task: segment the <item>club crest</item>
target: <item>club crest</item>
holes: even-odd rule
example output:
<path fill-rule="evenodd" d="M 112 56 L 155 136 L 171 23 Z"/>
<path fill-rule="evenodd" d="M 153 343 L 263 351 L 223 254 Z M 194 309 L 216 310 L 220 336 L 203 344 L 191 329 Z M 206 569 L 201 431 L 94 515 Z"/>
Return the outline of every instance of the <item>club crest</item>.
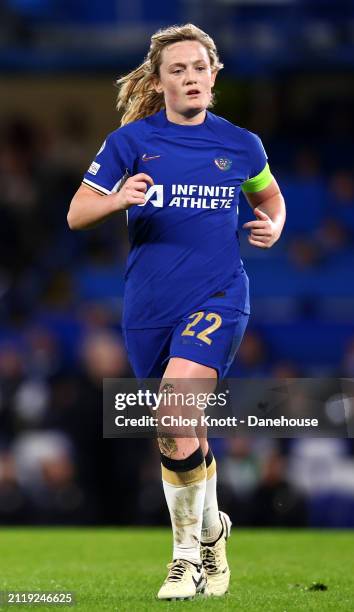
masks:
<path fill-rule="evenodd" d="M 232 160 L 225 158 L 224 158 L 218 157 L 220 158 L 215 158 L 214 161 L 216 165 L 220 170 L 225 171 L 229 170 L 231 168 L 232 164 Z"/>

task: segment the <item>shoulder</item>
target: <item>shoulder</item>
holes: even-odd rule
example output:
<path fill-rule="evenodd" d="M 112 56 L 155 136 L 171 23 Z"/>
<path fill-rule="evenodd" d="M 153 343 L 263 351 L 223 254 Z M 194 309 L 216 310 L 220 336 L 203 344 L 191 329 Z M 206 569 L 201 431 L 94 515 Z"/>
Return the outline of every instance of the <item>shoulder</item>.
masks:
<path fill-rule="evenodd" d="M 117 158 L 122 158 L 126 160 L 126 162 L 134 160 L 143 143 L 144 143 L 151 138 L 151 132 L 152 128 L 151 124 L 151 120 L 154 116 L 153 114 L 152 116 L 137 120 L 118 127 L 109 133 L 106 138 L 99 151 L 99 154 L 104 151 L 107 156 L 111 155 Z"/>
<path fill-rule="evenodd" d="M 256 145 L 260 142 L 259 136 L 245 128 L 237 125 L 222 117 L 214 114 L 208 111 L 208 114 L 211 126 L 215 127 L 219 132 L 224 133 L 228 135 L 235 141 L 235 140 L 245 145 L 245 146 L 252 147 Z"/>
<path fill-rule="evenodd" d="M 114 139 L 140 139 L 147 133 L 156 125 L 159 113 L 154 113 L 156 114 L 134 121 L 130 122 L 124 125 L 119 127 L 108 135 Z"/>

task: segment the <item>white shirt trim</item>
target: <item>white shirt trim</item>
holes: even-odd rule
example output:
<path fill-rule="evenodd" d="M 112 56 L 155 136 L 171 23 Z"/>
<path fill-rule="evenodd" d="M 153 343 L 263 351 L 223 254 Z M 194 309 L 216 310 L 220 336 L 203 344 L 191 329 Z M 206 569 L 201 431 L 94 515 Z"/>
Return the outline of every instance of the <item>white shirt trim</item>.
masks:
<path fill-rule="evenodd" d="M 82 182 L 95 188 L 96 190 L 101 192 L 107 195 L 111 193 L 111 191 L 110 191 L 99 185 L 98 185 L 91 181 L 85 178 L 84 178 Z"/>

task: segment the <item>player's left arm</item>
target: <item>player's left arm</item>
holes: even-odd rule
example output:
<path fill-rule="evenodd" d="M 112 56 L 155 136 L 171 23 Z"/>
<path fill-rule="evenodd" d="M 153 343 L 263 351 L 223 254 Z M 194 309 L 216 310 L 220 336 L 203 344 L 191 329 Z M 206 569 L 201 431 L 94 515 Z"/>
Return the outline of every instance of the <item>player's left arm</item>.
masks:
<path fill-rule="evenodd" d="M 271 177 L 269 184 L 258 191 L 248 192 L 244 189 L 244 193 L 248 202 L 252 208 L 257 219 L 244 224 L 242 228 L 250 230 L 248 238 L 250 244 L 260 248 L 269 248 L 279 239 L 285 222 L 286 214 L 285 202 L 277 182 L 274 177 Z"/>

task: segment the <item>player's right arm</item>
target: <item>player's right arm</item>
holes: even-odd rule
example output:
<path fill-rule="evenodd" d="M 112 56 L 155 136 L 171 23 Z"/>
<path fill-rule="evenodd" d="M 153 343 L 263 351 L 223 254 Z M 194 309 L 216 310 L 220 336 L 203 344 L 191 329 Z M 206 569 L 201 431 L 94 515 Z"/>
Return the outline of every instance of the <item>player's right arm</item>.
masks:
<path fill-rule="evenodd" d="M 153 186 L 153 180 L 148 174 L 140 173 L 128 178 L 121 188 L 117 193 L 104 194 L 84 184 L 81 185 L 72 199 L 67 217 L 68 224 L 71 230 L 81 230 L 93 228 L 117 212 L 126 210 L 132 206 L 145 203 L 145 193 L 147 189 L 147 183 Z"/>

